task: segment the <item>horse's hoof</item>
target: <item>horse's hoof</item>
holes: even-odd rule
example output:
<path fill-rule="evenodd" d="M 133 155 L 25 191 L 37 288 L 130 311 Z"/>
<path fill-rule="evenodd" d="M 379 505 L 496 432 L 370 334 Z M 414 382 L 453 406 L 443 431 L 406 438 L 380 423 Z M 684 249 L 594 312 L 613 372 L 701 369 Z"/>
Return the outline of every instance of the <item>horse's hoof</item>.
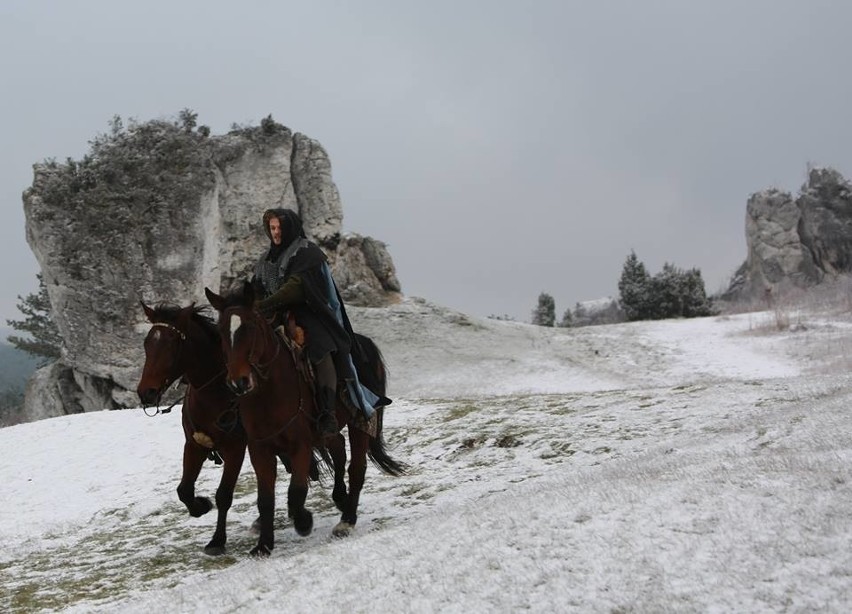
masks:
<path fill-rule="evenodd" d="M 205 497 L 196 497 L 193 504 L 193 509 L 190 510 L 190 515 L 193 517 L 199 517 L 209 512 L 213 507 L 213 505 L 209 498 Z"/>
<path fill-rule="evenodd" d="M 305 510 L 298 519 L 294 519 L 294 526 L 297 533 L 301 536 L 308 536 L 312 531 L 313 523 L 312 512 Z"/>
<path fill-rule="evenodd" d="M 341 521 L 333 528 L 332 532 L 332 536 L 336 538 L 342 538 L 349 537 L 354 531 L 354 525 L 352 525 L 347 522 Z"/>
<path fill-rule="evenodd" d="M 226 551 L 224 545 L 216 545 L 208 544 L 204 549 L 204 554 L 211 556 L 219 556 L 224 555 Z"/>
<path fill-rule="evenodd" d="M 261 558 L 270 557 L 272 548 L 267 546 L 263 544 L 259 544 L 249 552 L 249 555 L 256 558 Z"/>

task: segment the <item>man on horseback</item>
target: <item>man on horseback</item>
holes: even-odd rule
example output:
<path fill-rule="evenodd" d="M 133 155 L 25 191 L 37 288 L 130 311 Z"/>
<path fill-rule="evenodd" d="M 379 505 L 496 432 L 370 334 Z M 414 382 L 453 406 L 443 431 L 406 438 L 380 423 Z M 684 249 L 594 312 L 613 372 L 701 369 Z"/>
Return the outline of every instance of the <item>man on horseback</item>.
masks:
<path fill-rule="evenodd" d="M 256 296 L 260 297 L 254 307 L 268 319 L 283 318 L 288 310 L 305 332 L 305 350 L 314 370 L 316 381 L 319 431 L 325 436 L 336 435 L 339 429 L 335 416 L 338 377 L 346 384 L 347 392 L 353 404 L 361 409 L 367 417 L 371 416 L 375 408 L 390 403 L 388 399 L 378 396 L 360 383 L 351 355 L 360 350 L 332 275 L 325 255 L 318 246 L 306 238 L 300 217 L 292 210 L 280 208 L 266 210 L 262 217 L 265 231 L 271 242 L 268 252 L 258 261 L 252 281 Z"/>

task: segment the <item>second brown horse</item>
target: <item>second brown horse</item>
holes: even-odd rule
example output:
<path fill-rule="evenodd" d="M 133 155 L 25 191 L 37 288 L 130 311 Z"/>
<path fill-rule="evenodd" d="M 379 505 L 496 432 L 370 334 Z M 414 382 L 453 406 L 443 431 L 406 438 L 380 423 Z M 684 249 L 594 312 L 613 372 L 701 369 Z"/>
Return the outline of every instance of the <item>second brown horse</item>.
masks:
<path fill-rule="evenodd" d="M 386 454 L 381 432 L 381 408 L 377 417 L 379 426 L 374 437 L 367 433 L 343 403 L 338 403 L 336 414 L 338 424 L 347 425 L 350 445 L 349 483 L 348 492 L 342 480 L 342 466 L 345 462 L 344 440 L 340 435 L 325 442 L 315 428 L 316 409 L 311 387 L 298 368 L 294 357 L 267 320 L 253 309 L 254 295 L 251 284 L 245 283 L 241 291 L 223 297 L 205 288 L 206 297 L 219 313 L 219 329 L 227 372 L 226 381 L 231 388 L 238 392 L 241 420 L 247 434 L 249 454 L 257 478 L 260 533 L 258 543 L 250 554 L 264 556 L 270 554 L 274 546 L 273 518 L 275 506 L 276 454 L 286 454 L 291 463 L 291 477 L 288 489 L 288 514 L 300 536 L 310 534 L 313 527 L 313 514 L 305 508 L 312 447 L 327 445 L 335 466 L 335 483 L 333 498 L 342 512 L 340 521 L 333 529 L 334 536 L 348 536 L 357 521 L 357 507 L 365 476 L 367 456 L 384 472 L 391 475 L 401 475 L 406 467 Z M 376 349 L 377 368 L 382 369 L 381 356 Z"/>
<path fill-rule="evenodd" d="M 182 409 L 182 424 L 185 437 L 182 475 L 176 492 L 192 517 L 202 516 L 213 508 L 209 498 L 195 495 L 195 484 L 205 460 L 214 449 L 223 459 L 223 471 L 215 497 L 218 514 L 215 533 L 205 548 L 206 554 L 219 555 L 225 552 L 227 515 L 232 503 L 234 490 L 243 463 L 246 447 L 246 435 L 238 420 L 236 399 L 225 383 L 225 366 L 216 325 L 203 315 L 203 309 L 191 305 L 183 308 L 163 305 L 152 308 L 143 302 L 142 307 L 152 326 L 144 341 L 146 360 L 137 390 L 142 406 L 157 405 L 164 392 L 179 378 L 186 379 L 188 386 Z"/>

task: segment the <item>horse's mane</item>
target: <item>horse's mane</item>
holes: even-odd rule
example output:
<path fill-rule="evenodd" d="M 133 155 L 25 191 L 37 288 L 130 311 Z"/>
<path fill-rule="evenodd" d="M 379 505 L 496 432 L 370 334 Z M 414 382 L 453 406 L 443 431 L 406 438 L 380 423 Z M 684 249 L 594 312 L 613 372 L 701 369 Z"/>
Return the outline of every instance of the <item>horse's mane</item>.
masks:
<path fill-rule="evenodd" d="M 216 322 L 209 313 L 210 309 L 207 305 L 198 305 L 192 304 L 192 309 L 191 320 L 201 327 L 204 332 L 213 340 L 218 343 L 220 338 Z M 179 314 L 184 308 L 173 304 L 162 303 L 152 307 L 154 320 L 170 323 L 175 323 Z"/>
<path fill-rule="evenodd" d="M 221 297 L 224 303 L 225 309 L 232 307 L 251 307 L 252 305 L 246 295 L 247 290 L 244 285 L 238 285 L 237 283 L 236 287 L 222 294 Z"/>

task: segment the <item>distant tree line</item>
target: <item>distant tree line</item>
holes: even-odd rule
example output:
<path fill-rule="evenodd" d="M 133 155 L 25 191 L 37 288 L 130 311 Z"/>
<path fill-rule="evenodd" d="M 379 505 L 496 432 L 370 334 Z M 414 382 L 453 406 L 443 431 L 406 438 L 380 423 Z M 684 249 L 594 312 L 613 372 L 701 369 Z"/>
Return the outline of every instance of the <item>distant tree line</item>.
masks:
<path fill-rule="evenodd" d="M 532 324 L 549 327 L 571 327 L 627 321 L 698 317 L 712 315 L 714 311 L 711 299 L 707 296 L 703 279 L 700 270 L 696 268 L 685 270 L 666 262 L 661 272 L 653 276 L 648 273 L 646 268 L 632 250 L 625 261 L 618 284 L 619 298 L 608 303 L 604 302 L 591 309 L 581 303 L 577 303 L 574 309 L 567 309 L 557 324 L 555 301 L 550 294 L 543 292 L 539 295 L 537 304 L 532 313 Z"/>
<path fill-rule="evenodd" d="M 625 262 L 618 285 L 619 291 L 619 303 L 628 321 L 664 319 L 681 317 L 686 318 L 706 316 L 713 314 L 713 308 L 710 300 L 706 294 L 703 278 L 698 268 L 683 270 L 670 263 L 665 263 L 661 272 L 651 277 L 633 250 Z"/>

